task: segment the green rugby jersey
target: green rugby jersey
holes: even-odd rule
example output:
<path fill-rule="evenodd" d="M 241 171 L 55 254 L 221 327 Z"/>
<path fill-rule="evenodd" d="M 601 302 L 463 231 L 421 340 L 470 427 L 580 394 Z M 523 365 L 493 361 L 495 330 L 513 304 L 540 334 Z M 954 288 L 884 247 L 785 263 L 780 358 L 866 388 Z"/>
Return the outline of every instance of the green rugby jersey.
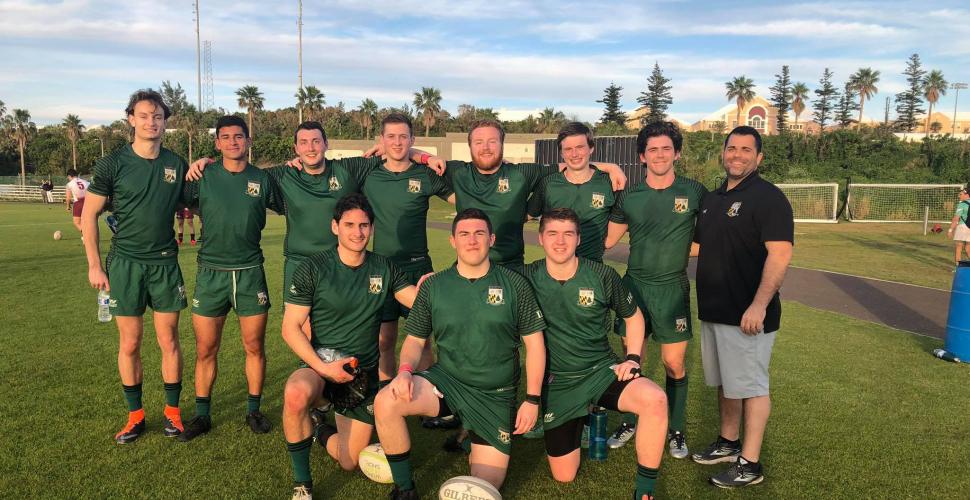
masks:
<path fill-rule="evenodd" d="M 241 269 L 258 266 L 265 260 L 260 246 L 261 233 L 266 221 L 266 209 L 282 212 L 282 202 L 275 183 L 266 172 L 250 164 L 242 171 L 237 173 L 229 172 L 220 160 L 206 168 L 206 174 L 197 182 L 186 182 L 184 199 L 186 204 L 194 208 L 198 207 L 205 220 L 199 241 L 201 245 L 198 255 L 198 263 L 211 269 L 226 270 Z"/>
<path fill-rule="evenodd" d="M 619 193 L 610 216 L 610 221 L 628 225 L 630 237 L 630 253 L 627 274 L 643 282 L 657 284 L 676 282 L 686 271 L 696 218 L 707 189 L 695 180 L 677 175 L 672 186 L 661 190 L 650 188 L 642 178 Z"/>
<path fill-rule="evenodd" d="M 431 267 L 427 241 L 426 224 L 430 197 L 436 195 L 446 200 L 452 193 L 442 178 L 426 166 L 412 163 L 408 169 L 402 172 L 392 172 L 382 165 L 370 172 L 361 190 L 369 200 L 375 212 L 373 247 L 374 252 L 387 257 L 404 272 Z"/>
<path fill-rule="evenodd" d="M 529 214 L 536 218 L 545 211 L 555 208 L 569 208 L 575 211 L 579 218 L 581 240 L 576 252 L 579 256 L 598 261 L 602 261 L 605 248 L 604 244 L 610 212 L 616 200 L 609 175 L 594 168 L 593 176 L 584 184 L 574 184 L 567 180 L 563 171 L 545 177 L 541 180 L 535 193 L 529 203 Z"/>
<path fill-rule="evenodd" d="M 526 266 L 524 274 L 534 289 L 536 297 L 546 319 L 545 343 L 548 354 L 547 371 L 556 374 L 576 374 L 605 362 L 613 362 L 617 359 L 608 341 L 608 334 L 612 326 L 610 310 L 614 311 L 618 317 L 627 318 L 633 316 L 637 310 L 633 297 L 623 284 L 620 277 L 614 269 L 604 264 L 580 257 L 577 271 L 572 278 L 562 283 L 550 276 L 546 267 L 546 259 L 541 259 Z"/>
<path fill-rule="evenodd" d="M 111 251 L 138 263 L 149 264 L 168 264 L 177 262 L 178 247 L 175 241 L 173 223 L 176 206 L 181 204 L 187 164 L 183 159 L 168 149 L 161 147 L 157 159 L 145 159 L 137 155 L 129 144 L 98 160 L 94 170 L 94 178 L 88 189 L 90 193 L 112 198 L 113 214 L 118 222 L 117 232 L 113 235 Z"/>
<path fill-rule="evenodd" d="M 294 273 L 292 285 L 286 292 L 286 303 L 311 307 L 309 319 L 312 329 L 311 345 L 315 348 L 326 347 L 336 349 L 347 356 L 356 356 L 362 368 L 376 365 L 379 358 L 378 342 L 382 311 L 386 298 L 410 285 L 403 274 L 385 257 L 367 251 L 364 263 L 355 269 L 342 263 L 337 253 L 337 248 L 333 248 L 308 257 Z"/>
<path fill-rule="evenodd" d="M 266 170 L 277 183 L 283 198 L 287 227 L 284 243 L 284 255 L 308 256 L 336 245 L 336 237 L 331 230 L 331 222 L 336 203 L 342 196 L 359 191 L 361 185 L 369 172 L 380 164 L 381 158 L 369 158 L 355 157 L 338 160 L 326 160 L 324 172 L 315 175 L 286 166 L 273 167 Z"/>
<path fill-rule="evenodd" d="M 493 263 L 486 276 L 473 280 L 464 279 L 457 271 L 457 264 L 430 277 L 422 285 L 407 321 L 405 333 L 427 340 L 433 333 L 438 352 L 438 365 L 450 375 L 465 384 L 483 390 L 515 390 L 520 376 L 519 349 L 521 342 L 520 337 L 542 331 L 546 326 L 532 290 L 525 278 L 514 272 Z"/>
<path fill-rule="evenodd" d="M 490 259 L 499 265 L 522 264 L 524 256 L 523 226 L 527 217 L 528 199 L 542 178 L 558 171 L 558 165 L 548 166 L 529 163 L 515 164 L 502 163 L 495 173 L 486 175 L 479 172 L 471 162 L 447 161 L 446 178 L 456 195 L 456 206 L 458 213 L 467 208 L 476 208 L 484 211 L 491 221 L 496 241 L 490 252 Z"/>

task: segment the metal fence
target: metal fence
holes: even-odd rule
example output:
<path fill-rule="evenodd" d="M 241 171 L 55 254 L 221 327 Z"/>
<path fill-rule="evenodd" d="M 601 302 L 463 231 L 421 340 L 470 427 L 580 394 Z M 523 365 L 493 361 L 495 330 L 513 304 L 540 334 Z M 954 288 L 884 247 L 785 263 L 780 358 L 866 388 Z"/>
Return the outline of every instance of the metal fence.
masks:
<path fill-rule="evenodd" d="M 645 173 L 637 152 L 636 137 L 632 136 L 619 136 L 611 137 L 594 137 L 594 151 L 591 159 L 592 163 L 601 162 L 615 163 L 620 166 L 627 177 L 631 179 L 644 177 Z M 556 164 L 562 161 L 558 145 L 555 139 L 542 139 L 535 141 L 535 162 L 542 164 Z"/>

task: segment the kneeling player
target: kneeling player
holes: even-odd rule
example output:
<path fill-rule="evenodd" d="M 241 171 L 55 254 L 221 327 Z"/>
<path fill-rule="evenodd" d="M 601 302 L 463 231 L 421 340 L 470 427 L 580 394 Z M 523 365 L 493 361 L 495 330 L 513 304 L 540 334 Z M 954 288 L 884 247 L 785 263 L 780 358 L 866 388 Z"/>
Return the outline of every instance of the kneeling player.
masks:
<path fill-rule="evenodd" d="M 307 258 L 295 271 L 291 287 L 287 290 L 282 332 L 284 339 L 305 365 L 290 376 L 284 390 L 283 428 L 292 465 L 295 483 L 293 498 L 312 499 L 312 481 L 309 465 L 310 450 L 313 440 L 310 410 L 323 405 L 328 398 L 336 409 L 336 427 L 321 423 L 315 436 L 344 470 L 352 470 L 356 467 L 359 453 L 369 443 L 374 424 L 373 399 L 377 392 L 378 374 L 380 312 L 389 293 L 407 307 L 412 305 L 417 291 L 386 258 L 366 250 L 372 227 L 374 213 L 366 198 L 359 194 L 350 194 L 340 199 L 335 207 L 332 228 L 338 239 L 337 248 L 320 252 Z M 333 349 L 346 357 L 325 363 L 314 350 L 322 348 Z M 308 317 L 312 327 L 311 337 L 305 335 L 301 327 Z M 345 385 L 353 380 L 352 388 Z"/>
<path fill-rule="evenodd" d="M 512 434 L 522 434 L 532 428 L 538 417 L 542 376 L 545 365 L 545 352 L 542 333 L 545 324 L 531 288 L 521 275 L 490 262 L 488 253 L 495 240 L 489 218 L 479 209 L 465 209 L 458 214 L 453 223 L 450 241 L 457 252 L 457 263 L 450 268 L 434 275 L 424 283 L 411 311 L 405 330 L 408 336 L 401 348 L 399 374 L 378 395 L 375 406 L 379 434 L 395 483 L 392 499 L 418 499 L 410 464 L 410 438 L 405 420 L 410 415 L 434 416 L 457 415 L 471 435 L 470 467 L 472 475 L 483 479 L 499 488 L 504 481 L 509 461 Z M 424 344 L 433 333 L 438 351 L 438 362 L 425 371 L 412 375 L 412 366 L 418 363 Z M 526 349 L 527 397 L 515 414 L 515 396 L 520 371 L 518 348 L 524 342 Z"/>
<path fill-rule="evenodd" d="M 579 469 L 581 436 L 589 405 L 594 404 L 614 410 L 637 414 L 643 423 L 636 430 L 637 471 L 635 482 L 635 499 L 651 498 L 663 451 L 667 421 L 665 393 L 653 382 L 638 376 L 644 319 L 616 271 L 606 265 L 577 256 L 575 252 L 580 241 L 578 216 L 570 208 L 557 208 L 543 213 L 539 229 L 539 240 L 547 257 L 525 267 L 525 275 L 534 288 L 537 299 L 547 319 L 546 342 L 549 360 L 548 376 L 543 387 L 545 444 L 552 475 L 557 481 L 571 482 Z M 627 360 L 619 363 L 609 344 L 610 309 L 627 322 Z"/>

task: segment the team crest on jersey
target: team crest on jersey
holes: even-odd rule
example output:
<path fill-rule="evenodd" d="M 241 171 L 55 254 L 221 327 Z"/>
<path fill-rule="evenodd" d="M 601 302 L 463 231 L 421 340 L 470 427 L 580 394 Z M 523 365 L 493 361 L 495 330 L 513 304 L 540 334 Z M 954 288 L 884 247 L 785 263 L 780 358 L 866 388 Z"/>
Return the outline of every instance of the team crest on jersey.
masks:
<path fill-rule="evenodd" d="M 509 444 L 511 441 L 511 435 L 509 431 L 499 428 L 498 431 L 498 439 L 504 444 Z"/>
<path fill-rule="evenodd" d="M 329 179 L 329 189 L 332 191 L 336 191 L 340 190 L 342 186 L 336 176 L 331 176 Z"/>
<path fill-rule="evenodd" d="M 582 307 L 589 307 L 593 305 L 595 301 L 595 294 L 594 289 L 588 288 L 579 288 L 578 297 L 578 305 Z"/>
<path fill-rule="evenodd" d="M 421 179 L 409 179 L 408 183 L 407 192 L 410 193 L 421 193 Z"/>
<path fill-rule="evenodd" d="M 260 182 L 248 181 L 246 192 L 246 194 L 252 197 L 259 197 L 261 188 Z"/>
<path fill-rule="evenodd" d="M 510 181 L 508 177 L 503 177 L 498 179 L 497 192 L 500 193 L 506 193 L 510 192 Z"/>
<path fill-rule="evenodd" d="M 680 333 L 687 332 L 687 317 L 679 317 L 681 318 L 676 318 L 675 323 L 675 330 Z"/>
<path fill-rule="evenodd" d="M 379 294 L 383 289 L 383 281 L 382 276 L 369 276 L 369 283 L 368 292 L 371 294 Z"/>
<path fill-rule="evenodd" d="M 730 217 L 736 217 L 739 213 L 740 209 L 743 203 L 739 201 L 733 203 L 726 213 Z"/>
<path fill-rule="evenodd" d="M 504 304 L 504 294 L 503 288 L 494 286 L 488 288 L 487 304 L 492 305 L 500 305 Z"/>
<path fill-rule="evenodd" d="M 601 193 L 593 193 L 590 206 L 595 209 L 600 209 L 605 207 L 605 194 Z"/>
<path fill-rule="evenodd" d="M 257 301 L 258 305 L 266 305 L 268 302 L 268 297 L 265 291 L 259 291 L 257 294 Z"/>
<path fill-rule="evenodd" d="M 175 183 L 177 179 L 176 169 L 171 167 L 164 167 L 164 173 L 163 180 L 167 183 Z"/>
<path fill-rule="evenodd" d="M 681 214 L 686 213 L 689 209 L 689 199 L 685 197 L 675 197 L 674 201 L 673 212 Z"/>

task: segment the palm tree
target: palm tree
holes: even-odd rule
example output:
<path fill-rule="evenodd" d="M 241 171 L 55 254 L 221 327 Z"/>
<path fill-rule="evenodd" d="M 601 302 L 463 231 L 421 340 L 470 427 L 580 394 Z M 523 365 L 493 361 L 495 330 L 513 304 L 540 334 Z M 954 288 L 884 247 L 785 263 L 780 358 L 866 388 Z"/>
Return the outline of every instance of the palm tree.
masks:
<path fill-rule="evenodd" d="M 377 105 L 371 98 L 365 98 L 357 109 L 360 114 L 360 121 L 362 128 L 366 128 L 366 134 L 365 139 L 370 138 L 375 115 L 379 109 Z"/>
<path fill-rule="evenodd" d="M 794 124 L 797 125 L 800 114 L 806 109 L 806 103 L 808 99 L 809 89 L 805 83 L 801 82 L 796 82 L 792 88 L 792 109 L 795 114 L 795 120 Z"/>
<path fill-rule="evenodd" d="M 555 111 L 554 108 L 545 108 L 538 117 L 538 128 L 541 133 L 551 133 L 557 131 L 566 120 L 565 115 L 560 111 Z"/>
<path fill-rule="evenodd" d="M 863 114 L 865 101 L 869 100 L 875 94 L 879 92 L 876 86 L 880 78 L 880 71 L 868 68 L 860 68 L 857 72 L 850 76 L 849 82 L 855 91 L 859 93 L 860 103 L 859 118 L 857 127 L 862 127 Z"/>
<path fill-rule="evenodd" d="M 421 92 L 415 92 L 413 103 L 417 109 L 422 113 L 422 119 L 425 129 L 425 137 L 429 136 L 430 128 L 434 126 L 437 117 L 441 110 L 440 104 L 442 97 L 439 89 L 431 87 L 422 87 Z"/>
<path fill-rule="evenodd" d="M 311 121 L 317 112 L 322 110 L 325 103 L 325 94 L 316 87 L 312 85 L 299 89 L 295 96 L 297 98 L 298 104 L 303 113 L 305 121 Z"/>
<path fill-rule="evenodd" d="M 74 169 L 77 169 L 77 143 L 81 138 L 84 128 L 79 117 L 73 114 L 69 114 L 64 119 L 62 123 L 64 125 L 68 139 L 71 143 L 72 153 L 72 164 Z"/>
<path fill-rule="evenodd" d="M 726 96 L 728 100 L 736 99 L 737 109 L 736 125 L 741 125 L 740 119 L 741 113 L 746 104 L 752 100 L 755 95 L 754 89 L 754 84 L 752 80 L 743 75 L 736 77 L 731 81 L 725 82 L 726 92 Z"/>
<path fill-rule="evenodd" d="M 12 135 L 17 144 L 20 159 L 21 171 L 21 186 L 25 185 L 25 151 L 27 143 L 36 131 L 36 125 L 31 121 L 31 117 L 29 111 L 24 109 L 14 109 L 12 114 L 8 119 L 8 125 Z"/>
<path fill-rule="evenodd" d="M 250 138 L 254 136 L 253 120 L 255 112 L 263 109 L 264 101 L 263 95 L 259 90 L 257 86 L 251 85 L 246 85 L 237 90 L 235 94 L 239 97 L 238 105 L 247 110 L 248 123 L 250 134 Z M 248 153 L 248 160 L 252 163 L 252 147 L 250 147 Z"/>
<path fill-rule="evenodd" d="M 925 77 L 924 84 L 924 95 L 928 102 L 929 106 L 927 115 L 925 133 L 930 134 L 930 122 L 933 108 L 939 97 L 945 95 L 949 84 L 940 70 L 933 70 Z"/>
<path fill-rule="evenodd" d="M 198 135 L 202 127 L 202 116 L 197 110 L 195 106 L 191 104 L 187 104 L 183 109 L 180 119 L 181 125 L 187 136 L 189 162 L 194 161 L 193 148 L 194 140 Z"/>

